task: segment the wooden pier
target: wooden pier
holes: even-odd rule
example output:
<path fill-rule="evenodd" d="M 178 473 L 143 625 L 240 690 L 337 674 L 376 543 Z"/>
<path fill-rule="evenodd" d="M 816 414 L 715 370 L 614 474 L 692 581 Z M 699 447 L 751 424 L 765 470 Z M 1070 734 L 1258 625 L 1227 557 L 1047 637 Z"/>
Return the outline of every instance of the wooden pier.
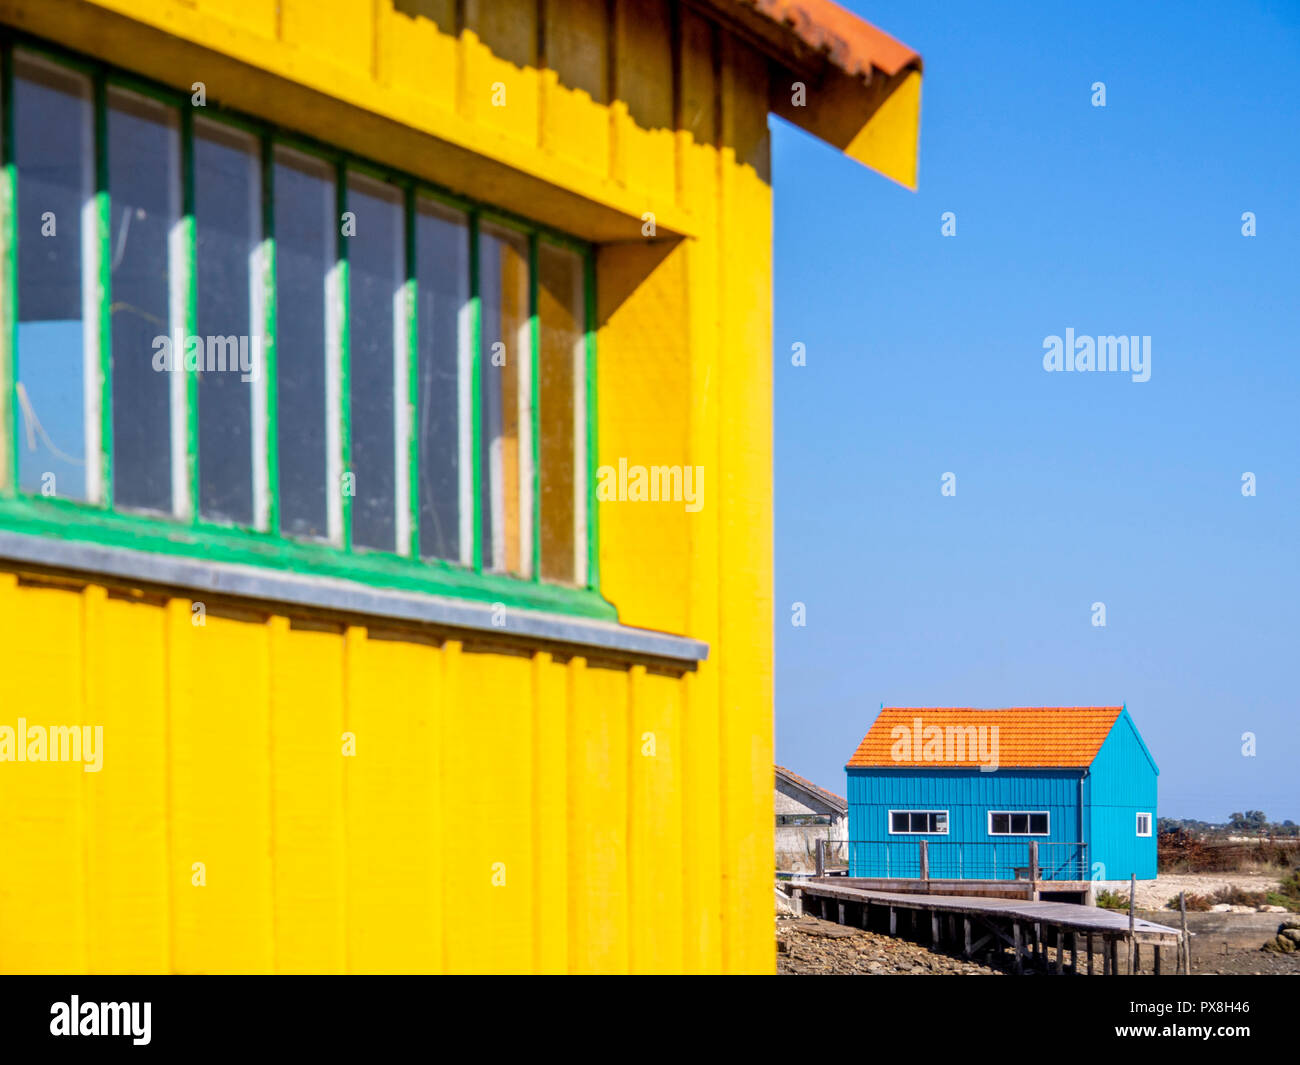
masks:
<path fill-rule="evenodd" d="M 793 895 L 804 911 L 831 921 L 898 934 L 912 932 L 939 949 L 959 950 L 966 959 L 1011 948 L 1015 973 L 1031 968 L 1060 974 L 1066 972 L 1095 974 L 1095 955 L 1100 953 L 1100 974 L 1113 975 L 1121 972 L 1121 945 L 1128 974 L 1141 972 L 1143 946 L 1153 950 L 1151 973 L 1158 975 L 1165 971 L 1163 950 L 1173 948 L 1173 971 L 1187 973 L 1190 967 L 1186 933 L 1108 909 L 1062 902 L 882 891 L 849 886 L 838 878 L 813 878 L 793 884 Z M 1084 954 L 1083 968 L 1078 954 Z"/>

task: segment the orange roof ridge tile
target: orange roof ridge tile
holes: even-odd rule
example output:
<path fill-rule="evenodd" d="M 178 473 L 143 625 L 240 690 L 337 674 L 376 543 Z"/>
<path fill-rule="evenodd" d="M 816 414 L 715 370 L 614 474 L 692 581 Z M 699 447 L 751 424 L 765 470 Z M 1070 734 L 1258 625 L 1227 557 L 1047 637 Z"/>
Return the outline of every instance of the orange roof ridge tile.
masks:
<path fill-rule="evenodd" d="M 1040 706 L 996 708 L 952 707 L 884 707 L 848 763 L 847 767 L 909 767 L 934 769 L 976 767 L 990 763 L 984 755 L 995 744 L 997 766 L 1004 768 L 1084 768 L 1091 764 L 1124 708 L 1120 706 L 1059 707 Z M 979 739 L 975 740 L 965 730 L 974 728 Z M 980 728 L 996 732 L 977 733 Z"/>

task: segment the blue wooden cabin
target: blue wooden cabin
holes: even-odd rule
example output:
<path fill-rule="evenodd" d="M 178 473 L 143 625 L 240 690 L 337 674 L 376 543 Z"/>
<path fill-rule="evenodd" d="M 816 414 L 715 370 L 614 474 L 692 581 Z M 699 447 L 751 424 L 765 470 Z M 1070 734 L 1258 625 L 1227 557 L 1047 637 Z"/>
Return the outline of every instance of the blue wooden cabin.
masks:
<path fill-rule="evenodd" d="M 1023 879 L 1029 875 L 1032 842 L 1037 843 L 1038 877 L 1061 881 L 1151 879 L 1156 877 L 1157 766 L 1125 707 L 947 708 L 883 708 L 846 767 L 848 778 L 850 876 L 876 878 L 915 878 L 921 875 L 920 841 L 924 841 L 930 879 Z"/>

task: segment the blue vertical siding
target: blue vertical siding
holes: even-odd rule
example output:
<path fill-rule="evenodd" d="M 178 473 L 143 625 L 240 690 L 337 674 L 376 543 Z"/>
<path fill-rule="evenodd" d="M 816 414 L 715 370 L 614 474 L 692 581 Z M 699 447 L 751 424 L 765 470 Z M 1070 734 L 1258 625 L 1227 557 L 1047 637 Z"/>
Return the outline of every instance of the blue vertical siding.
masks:
<path fill-rule="evenodd" d="M 1093 762 L 1086 785 L 1088 827 L 1090 843 L 1091 878 L 1101 880 L 1123 880 L 1135 875 L 1140 879 L 1154 879 L 1157 872 L 1156 835 L 1158 770 L 1126 709 L 1119 716 Z M 1152 836 L 1136 836 L 1137 812 L 1151 813 Z"/>
<path fill-rule="evenodd" d="M 1080 770 L 1001 770 L 984 774 L 975 769 L 871 768 L 848 769 L 850 875 L 873 877 L 915 877 L 919 876 L 919 839 L 928 840 L 930 875 L 936 878 L 1015 879 L 1015 869 L 1029 865 L 1029 841 L 1039 842 L 1039 860 L 1045 878 L 1077 879 L 1086 874 L 1081 844 L 1086 826 L 1080 822 Z M 995 810 L 1049 812 L 1049 835 L 1025 837 L 995 837 L 988 834 L 988 812 Z M 890 835 L 888 813 L 890 809 L 946 810 L 950 819 L 948 835 Z"/>

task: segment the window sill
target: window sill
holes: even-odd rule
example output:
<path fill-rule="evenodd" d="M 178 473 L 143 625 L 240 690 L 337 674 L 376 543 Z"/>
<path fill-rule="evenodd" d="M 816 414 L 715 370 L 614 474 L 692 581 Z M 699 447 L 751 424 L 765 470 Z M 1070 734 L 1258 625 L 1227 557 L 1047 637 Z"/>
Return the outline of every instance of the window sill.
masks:
<path fill-rule="evenodd" d="M 618 624 L 615 608 L 592 590 L 570 589 L 374 554 L 343 555 L 330 547 L 285 542 L 243 530 L 174 525 L 43 500 L 11 499 L 0 502 L 0 559 L 180 589 L 473 632 L 547 642 L 669 661 L 689 666 L 708 657 L 708 645 L 686 637 Z"/>

